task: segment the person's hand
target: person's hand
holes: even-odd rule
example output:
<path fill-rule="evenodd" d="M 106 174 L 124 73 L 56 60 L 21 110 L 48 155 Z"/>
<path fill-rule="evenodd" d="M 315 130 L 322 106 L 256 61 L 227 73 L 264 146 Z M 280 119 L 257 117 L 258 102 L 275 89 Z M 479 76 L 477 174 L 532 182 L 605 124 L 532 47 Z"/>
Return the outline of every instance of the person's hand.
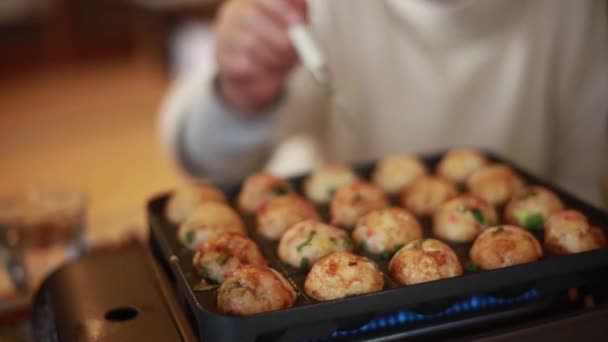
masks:
<path fill-rule="evenodd" d="M 298 57 L 287 35 L 288 25 L 303 21 L 306 14 L 306 0 L 229 0 L 221 9 L 216 24 L 216 47 L 219 70 L 219 90 L 221 95 L 230 106 L 242 112 L 254 112 L 272 103 L 279 95 L 288 74 L 297 63 Z"/>

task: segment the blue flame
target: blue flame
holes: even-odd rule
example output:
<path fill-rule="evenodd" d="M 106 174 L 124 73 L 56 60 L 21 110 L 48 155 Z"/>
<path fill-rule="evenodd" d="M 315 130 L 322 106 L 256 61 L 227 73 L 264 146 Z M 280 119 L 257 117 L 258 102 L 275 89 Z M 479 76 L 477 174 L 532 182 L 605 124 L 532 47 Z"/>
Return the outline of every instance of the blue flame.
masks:
<path fill-rule="evenodd" d="M 431 322 L 437 320 L 486 309 L 503 307 L 530 302 L 540 297 L 539 293 L 535 288 L 513 298 L 503 298 L 480 295 L 473 296 L 465 300 L 456 303 L 444 310 L 440 312 L 432 314 L 421 314 L 406 310 L 399 310 L 395 312 L 377 317 L 368 323 L 356 329 L 350 330 L 338 330 L 334 332 L 328 337 L 317 341 L 330 341 L 336 338 L 340 338 L 348 336 L 354 336 L 363 333 L 377 331 L 390 328 L 403 327 L 413 323 L 418 323 Z"/>

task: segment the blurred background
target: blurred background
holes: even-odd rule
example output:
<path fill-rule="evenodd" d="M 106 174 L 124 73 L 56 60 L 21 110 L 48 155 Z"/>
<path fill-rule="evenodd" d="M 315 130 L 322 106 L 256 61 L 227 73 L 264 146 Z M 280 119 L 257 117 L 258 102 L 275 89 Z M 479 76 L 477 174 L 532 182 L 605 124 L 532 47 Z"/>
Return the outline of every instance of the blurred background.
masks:
<path fill-rule="evenodd" d="M 156 132 L 156 119 L 159 106 L 171 80 L 190 65 L 210 56 L 210 23 L 220 0 L 0 0 L 0 151 L 3 179 L 0 183 L 0 193 L 7 193 L 25 184 L 56 184 L 76 187 L 86 192 L 88 199 L 88 220 L 86 240 L 94 248 L 116 245 L 133 238 L 146 239 L 144 202 L 155 193 L 169 189 L 178 181 L 180 175 L 161 153 Z M 47 270 L 63 260 L 63 255 L 51 255 L 45 252 L 32 262 L 31 276 L 41 278 Z M 0 298 L 6 295 L 10 282 L 0 271 Z"/>

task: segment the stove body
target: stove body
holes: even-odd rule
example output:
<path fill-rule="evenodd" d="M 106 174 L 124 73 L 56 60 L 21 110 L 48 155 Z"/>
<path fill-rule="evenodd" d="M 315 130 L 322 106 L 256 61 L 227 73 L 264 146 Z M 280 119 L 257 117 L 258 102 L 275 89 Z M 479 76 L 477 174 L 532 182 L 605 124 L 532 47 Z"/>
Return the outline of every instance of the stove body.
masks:
<path fill-rule="evenodd" d="M 33 318 L 35 336 L 38 341 L 189 341 L 210 342 L 199 338 L 195 322 L 179 299 L 169 277 L 147 248 L 138 245 L 109 253 L 92 254 L 55 272 L 44 284 L 36 297 Z M 535 289 L 530 289 L 508 299 L 484 295 L 477 295 L 450 305 L 439 303 L 415 310 L 405 309 L 372 317 L 364 317 L 365 321 L 353 321 L 348 329 L 327 332 L 319 331 L 319 341 L 358 341 L 431 340 L 494 341 L 536 341 L 540 340 L 563 341 L 581 340 L 588 341 L 605 341 L 608 337 L 608 269 L 599 269 L 573 276 L 580 281 L 577 290 L 543 293 Z M 259 341 L 298 341 L 298 331 L 306 327 L 295 327 L 275 335 L 258 338 Z"/>

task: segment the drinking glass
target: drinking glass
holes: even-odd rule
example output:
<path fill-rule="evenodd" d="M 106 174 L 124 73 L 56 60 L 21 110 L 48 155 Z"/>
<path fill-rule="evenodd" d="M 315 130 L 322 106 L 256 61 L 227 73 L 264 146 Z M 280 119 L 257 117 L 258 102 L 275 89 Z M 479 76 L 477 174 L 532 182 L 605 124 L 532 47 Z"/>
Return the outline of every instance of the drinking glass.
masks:
<path fill-rule="evenodd" d="M 29 297 L 34 290 L 25 261 L 28 254 L 43 254 L 49 250 L 59 248 L 64 250 L 67 259 L 75 259 L 86 251 L 84 236 L 86 219 L 86 197 L 81 191 L 63 186 L 35 185 L 29 185 L 13 193 L 0 197 L 0 256 L 11 279 L 17 297 Z"/>

